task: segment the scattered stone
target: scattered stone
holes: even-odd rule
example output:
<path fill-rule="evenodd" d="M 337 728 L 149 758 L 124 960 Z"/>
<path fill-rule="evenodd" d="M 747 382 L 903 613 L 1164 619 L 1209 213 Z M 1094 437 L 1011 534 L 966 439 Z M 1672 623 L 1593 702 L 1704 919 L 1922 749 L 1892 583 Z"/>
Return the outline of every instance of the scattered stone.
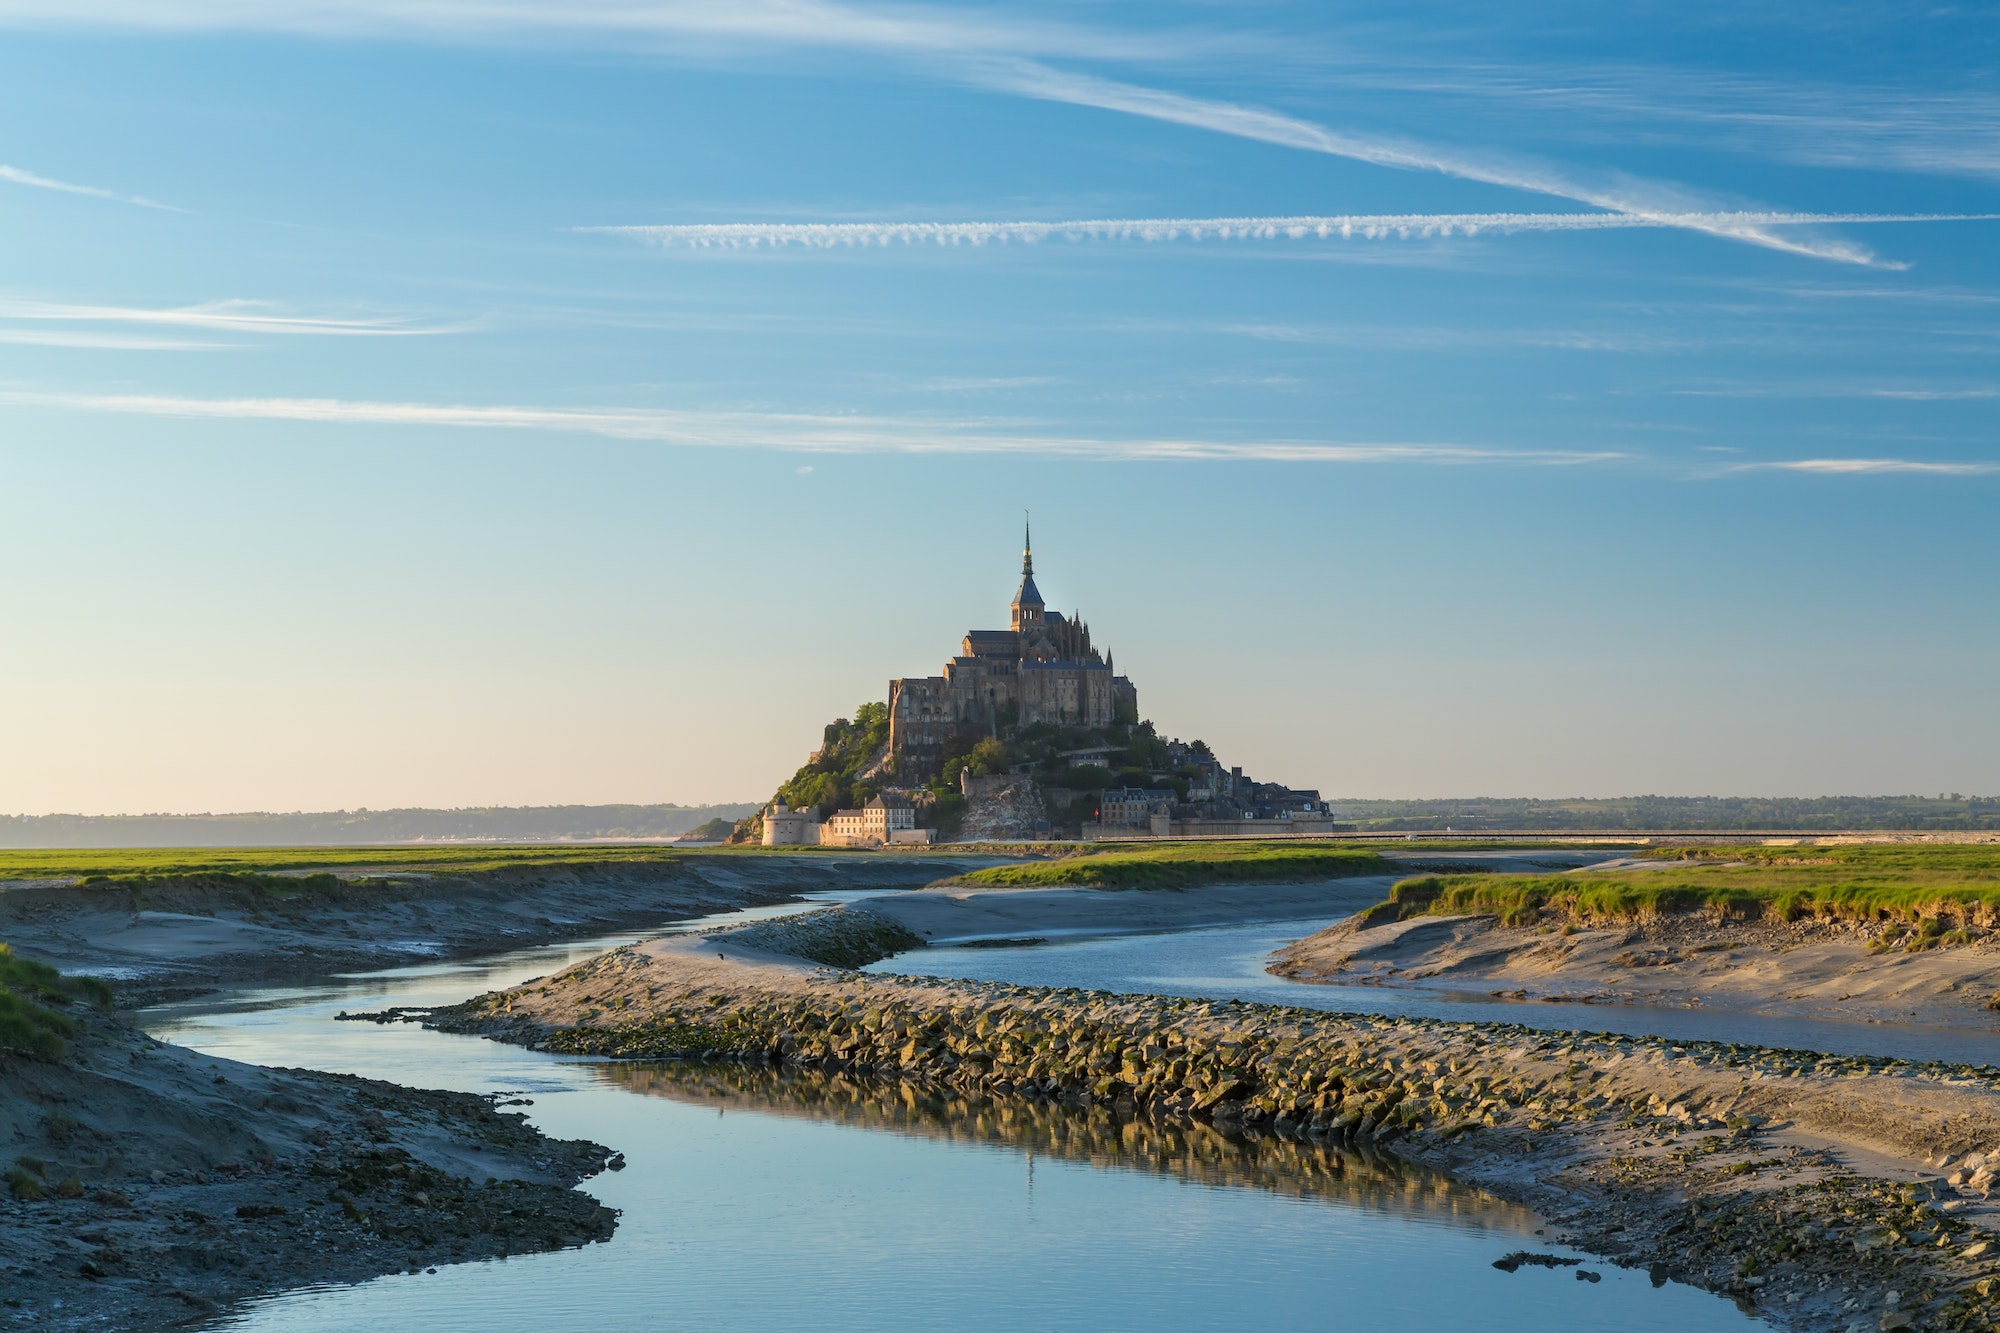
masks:
<path fill-rule="evenodd" d="M 1516 1251 L 1494 1261 L 1492 1267 L 1511 1274 L 1524 1266 L 1549 1268 L 1574 1267 L 1582 1265 L 1583 1259 L 1544 1253 Z M 1584 1274 L 1579 1272 L 1578 1277 L 1583 1278 Z"/>

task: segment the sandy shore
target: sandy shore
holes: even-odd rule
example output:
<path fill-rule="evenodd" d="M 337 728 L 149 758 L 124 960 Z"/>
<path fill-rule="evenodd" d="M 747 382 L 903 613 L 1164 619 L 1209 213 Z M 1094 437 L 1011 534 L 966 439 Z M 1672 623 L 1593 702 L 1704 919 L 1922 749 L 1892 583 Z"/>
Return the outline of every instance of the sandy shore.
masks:
<path fill-rule="evenodd" d="M 12 1174 L 0 1202 L 0 1329 L 162 1328 L 196 1321 L 248 1298 L 316 1282 L 349 1282 L 447 1263 L 589 1243 L 610 1237 L 616 1217 L 573 1185 L 601 1170 L 613 1154 L 597 1144 L 551 1140 L 481 1098 L 311 1072 L 268 1069 L 209 1057 L 150 1040 L 109 1016 L 96 1015 L 60 1063 L 0 1056 L 0 1142 L 6 1142 Z"/>
<path fill-rule="evenodd" d="M 1699 913 L 1608 925 L 1506 927 L 1492 916 L 1420 917 L 1365 928 L 1349 920 L 1327 928 L 1275 955 L 1270 971 L 1295 980 L 1504 992 L 1513 998 L 1663 1006 L 1785 1017 L 1993 1032 L 2000 1029 L 2000 1014 L 1988 1006 L 2000 992 L 2000 937 L 1912 953 L 1885 946 L 1882 927 L 1826 920 L 1727 922 Z"/>
<path fill-rule="evenodd" d="M 766 927 L 760 934 L 655 941 L 602 955 L 567 972 L 433 1016 L 437 1025 L 563 1051 L 646 1058 L 729 1059 L 845 1070 L 988 1097 L 1031 1097 L 1341 1144 L 1382 1146 L 1564 1221 L 1574 1242 L 1618 1262 L 1727 1293 L 1785 1328 L 1991 1327 L 2000 1313 L 2000 1219 L 1985 1201 L 1990 1175 L 1946 1176 L 1969 1153 L 2000 1155 L 2000 1088 L 1991 1072 L 1632 1037 L 1555 1035 L 1500 1025 L 1336 1015 L 1287 1008 L 863 974 L 810 964 L 763 947 L 783 939 Z"/>

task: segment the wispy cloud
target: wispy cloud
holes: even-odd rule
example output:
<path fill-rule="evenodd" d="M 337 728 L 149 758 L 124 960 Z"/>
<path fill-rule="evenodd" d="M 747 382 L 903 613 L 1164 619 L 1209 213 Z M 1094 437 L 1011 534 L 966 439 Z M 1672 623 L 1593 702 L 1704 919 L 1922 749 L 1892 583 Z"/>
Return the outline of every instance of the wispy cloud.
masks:
<path fill-rule="evenodd" d="M 1469 62 L 1400 68 L 1389 62 L 1343 71 L 1342 81 L 1353 86 L 1474 101 L 1490 114 L 1514 108 L 1568 118 L 1578 137 L 1616 142 L 1640 133 L 1653 142 L 1727 143 L 1735 149 L 1802 163 L 1991 179 L 2000 175 L 2000 100 L 1986 87 L 1975 55 L 1961 68 L 1933 64 L 1924 84 L 1849 79 L 1838 82 L 1646 63 L 1593 61 L 1589 65 Z"/>
<path fill-rule="evenodd" d="M 0 0 L 0 22 L 17 25 L 106 26 L 160 31 L 223 30 L 499 41 L 524 38 L 617 41 L 628 48 L 633 38 L 703 39 L 740 44 L 936 54 L 1002 54 L 1121 60 L 1185 58 L 1230 47 L 1269 54 L 1279 48 L 1274 40 L 1212 30 L 1132 31 L 1026 17 L 999 6 L 852 5 L 810 0 L 573 0 L 554 6 L 542 0 L 293 0 L 285 4 L 258 4 L 235 0 Z"/>
<path fill-rule="evenodd" d="M 197 398 L 184 396 L 0 390 L 0 404 L 165 418 L 293 422 L 342 426 L 430 427 L 579 434 L 676 446 L 816 454 L 985 455 L 1057 456 L 1110 462 L 1187 461 L 1559 467 L 1602 465 L 1658 466 L 1659 460 L 1623 449 L 1529 449 L 1446 442 L 1203 439 L 1184 436 L 1123 438 L 1042 432 L 999 419 L 631 408 L 442 404 L 319 398 Z M 1721 468 L 1721 475 L 1766 471 L 1830 475 L 1905 474 L 1966 477 L 2000 474 L 2000 463 L 1931 461 L 1886 457 L 1746 461 Z"/>
<path fill-rule="evenodd" d="M 1117 461 L 1252 461 L 1573 466 L 1627 461 L 1633 456 L 1616 450 L 1516 449 L 1447 443 L 1206 440 L 1186 437 L 1121 439 L 1031 432 L 1005 422 L 761 412 L 458 405 L 301 398 L 194 398 L 177 396 L 0 391 L 0 404 L 185 419 L 279 420 L 308 423 L 487 429 L 579 433 L 684 446 L 839 454 L 1046 455 Z"/>
<path fill-rule="evenodd" d="M 0 321 L 159 325 L 249 334 L 327 336 L 421 336 L 453 331 L 443 326 L 425 326 L 404 318 L 360 318 L 286 314 L 263 302 L 228 300 L 191 306 L 162 308 L 53 302 L 0 298 Z"/>
<path fill-rule="evenodd" d="M 1053 376 L 1034 375 L 1030 376 L 943 376 L 926 379 L 914 386 L 920 391 L 946 393 L 998 391 L 1051 386 L 1059 381 Z"/>
<path fill-rule="evenodd" d="M 41 327 L 20 328 L 0 326 L 0 344 L 100 350 L 151 351 L 207 350 L 227 346 L 226 344 L 181 338 L 156 337 L 115 332 L 56 329 Z"/>
<path fill-rule="evenodd" d="M 1781 385 L 1725 385 L 1667 389 L 1669 396 L 1738 399 L 1881 399 L 1916 402 L 1974 401 L 2000 398 L 2000 389 L 1986 386 L 1962 387 L 1883 387 L 1842 383 Z"/>
<path fill-rule="evenodd" d="M 2000 463 L 1983 463 L 1940 462 L 1894 458 L 1815 458 L 1748 463 L 1733 466 L 1728 471 L 1780 471 L 1834 475 L 1912 474 L 1956 476 L 1990 475 L 2000 473 Z"/>
<path fill-rule="evenodd" d="M 0 0 L 0 23 L 106 24 L 161 29 L 206 28 L 384 33 L 428 40 L 444 35 L 487 41 L 554 35 L 595 43 L 671 38 L 683 57 L 691 39 L 757 47 L 817 48 L 898 55 L 918 61 L 926 75 L 1040 100 L 1090 107 L 1399 170 L 1435 173 L 1565 199 L 1603 209 L 1670 219 L 1662 222 L 1757 246 L 1846 264 L 1901 268 L 1844 239 L 1809 236 L 1730 218 L 1687 187 L 1616 172 L 1579 171 L 1492 148 L 1445 148 L 1409 138 L 1327 126 L 1271 109 L 1137 84 L 1049 63 L 1186 63 L 1234 46 L 1240 54 L 1261 47 L 1267 64 L 1285 49 L 1276 37 L 1189 28 L 1135 32 L 1019 18 L 999 10 L 841 5 L 822 0 L 582 0 L 557 7 L 520 0 L 317 0 L 285 5 L 253 5 L 227 0 Z"/>
<path fill-rule="evenodd" d="M 1895 214 L 1764 212 L 1737 211 L 1698 213 L 1565 212 L 1531 213 L 1376 214 L 965 222 L 732 223 L 596 226 L 576 228 L 582 232 L 621 236 L 664 247 L 740 249 L 798 247 L 822 249 L 913 245 L 968 246 L 1060 240 L 1124 242 L 1321 240 L 1438 238 L 1500 234 L 1675 228 L 1714 231 L 1829 225 L 1992 221 L 1997 214 Z"/>
<path fill-rule="evenodd" d="M 1790 237 L 1753 223 L 1717 220 L 1686 187 L 1611 172 L 1594 181 L 1563 168 L 1492 150 L 1477 152 L 1443 149 L 1413 140 L 1340 131 L 1297 117 L 1231 102 L 1197 97 L 1056 69 L 1033 60 L 987 63 L 984 81 L 1021 95 L 1105 109 L 1301 150 L 1405 170 L 1424 171 L 1567 199 L 1616 212 L 1695 220 L 1663 225 L 1679 225 L 1720 237 L 1814 258 L 1873 267 L 1902 268 L 1906 265 L 1880 260 L 1864 248 L 1839 239 Z"/>
<path fill-rule="evenodd" d="M 63 181 L 9 165 L 0 164 L 0 179 L 19 185 L 113 201 L 156 210 L 183 213 L 188 211 L 141 196 L 127 195 L 106 189 Z"/>

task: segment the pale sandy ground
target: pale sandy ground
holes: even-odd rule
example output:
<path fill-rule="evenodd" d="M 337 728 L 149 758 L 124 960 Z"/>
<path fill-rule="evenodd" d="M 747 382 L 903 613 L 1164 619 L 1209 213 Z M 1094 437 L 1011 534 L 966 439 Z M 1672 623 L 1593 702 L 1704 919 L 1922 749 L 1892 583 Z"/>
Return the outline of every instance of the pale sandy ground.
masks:
<path fill-rule="evenodd" d="M 1361 929 L 1342 921 L 1276 954 L 1270 971 L 1297 980 L 1502 992 L 1514 998 L 1645 1005 L 1787 1017 L 1993 1032 L 2000 1029 L 2000 1015 L 1986 1006 L 2000 988 L 2000 942 L 1993 937 L 1919 953 L 1868 951 L 1882 928 L 1821 921 L 1730 923 L 1694 914 L 1614 926 L 1592 926 L 1565 935 L 1555 926 L 1508 928 L 1492 916 L 1418 918 Z"/>

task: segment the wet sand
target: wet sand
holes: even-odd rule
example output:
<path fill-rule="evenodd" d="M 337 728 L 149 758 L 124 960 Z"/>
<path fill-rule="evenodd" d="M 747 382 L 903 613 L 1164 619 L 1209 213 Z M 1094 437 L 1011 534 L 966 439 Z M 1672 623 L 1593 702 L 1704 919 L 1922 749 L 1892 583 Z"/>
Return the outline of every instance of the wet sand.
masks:
<path fill-rule="evenodd" d="M 353 1282 L 414 1268 L 607 1240 L 616 1226 L 612 1212 L 572 1186 L 601 1170 L 613 1154 L 596 1143 L 550 1140 L 513 1114 L 468 1094 L 418 1091 L 372 1080 L 240 1064 L 153 1041 L 109 1015 L 88 1015 L 61 1063 L 0 1055 L 0 1141 L 7 1142 L 13 1174 L 0 1205 L 0 1329 L 164 1328 L 189 1323 L 244 1298 L 318 1282 Z"/>
<path fill-rule="evenodd" d="M 1566 870 L 1605 859 L 1606 852 L 1550 852 L 1457 853 L 1444 860 L 1437 854 L 1389 855 L 1398 868 L 1386 875 L 1346 877 L 1294 883 L 1230 883 L 1189 888 L 1107 890 L 1084 888 L 980 888 L 939 884 L 872 900 L 869 910 L 894 921 L 932 944 L 950 944 L 981 940 L 1155 932 L 1264 921 L 1325 918 L 1348 914 L 1384 900 L 1393 882 L 1413 874 L 1482 869 L 1516 874 Z"/>

